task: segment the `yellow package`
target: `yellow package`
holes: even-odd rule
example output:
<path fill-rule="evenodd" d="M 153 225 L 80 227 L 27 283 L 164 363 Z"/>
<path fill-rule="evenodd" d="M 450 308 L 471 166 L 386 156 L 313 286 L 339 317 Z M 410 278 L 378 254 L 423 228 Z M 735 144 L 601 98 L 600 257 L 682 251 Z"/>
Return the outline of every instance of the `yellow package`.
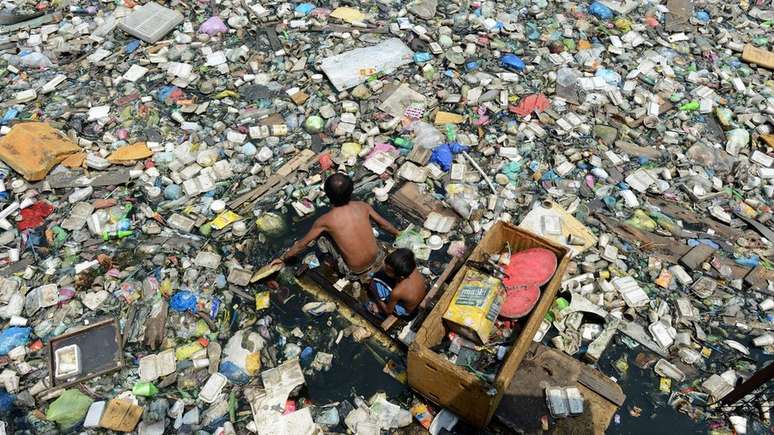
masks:
<path fill-rule="evenodd" d="M 211 227 L 220 230 L 237 221 L 241 220 L 241 216 L 229 210 L 226 210 L 218 215 L 217 217 L 210 222 Z"/>
<path fill-rule="evenodd" d="M 447 322 L 450 328 L 469 340 L 483 344 L 487 343 L 495 321 L 500 311 L 504 296 L 504 290 L 500 280 L 491 276 L 470 269 L 466 273 L 449 306 L 443 317 Z"/>
<path fill-rule="evenodd" d="M 262 310 L 268 308 L 270 305 L 270 293 L 268 290 L 263 292 L 257 292 L 255 296 L 256 310 Z"/>

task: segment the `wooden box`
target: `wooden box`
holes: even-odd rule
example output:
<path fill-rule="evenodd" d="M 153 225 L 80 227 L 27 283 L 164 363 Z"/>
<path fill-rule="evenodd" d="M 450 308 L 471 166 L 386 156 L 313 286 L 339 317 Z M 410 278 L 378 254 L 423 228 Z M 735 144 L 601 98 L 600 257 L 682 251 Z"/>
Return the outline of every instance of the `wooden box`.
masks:
<path fill-rule="evenodd" d="M 447 332 L 442 318 L 450 303 L 468 268 L 464 265 L 454 277 L 447 290 L 428 316 L 418 332 L 415 340 L 409 348 L 407 373 L 409 385 L 416 391 L 435 403 L 448 409 L 475 426 L 483 428 L 488 424 L 494 414 L 501 399 L 529 348 L 544 317 L 554 300 L 570 260 L 570 249 L 507 223 L 497 222 L 486 234 L 471 254 L 469 261 L 485 261 L 489 255 L 503 252 L 509 244 L 512 253 L 539 246 L 553 251 L 557 258 L 557 271 L 549 282 L 541 288 L 541 296 L 537 304 L 526 320 L 525 326 L 506 356 L 493 384 L 482 381 L 469 371 L 452 363 L 430 349 L 441 343 Z"/>

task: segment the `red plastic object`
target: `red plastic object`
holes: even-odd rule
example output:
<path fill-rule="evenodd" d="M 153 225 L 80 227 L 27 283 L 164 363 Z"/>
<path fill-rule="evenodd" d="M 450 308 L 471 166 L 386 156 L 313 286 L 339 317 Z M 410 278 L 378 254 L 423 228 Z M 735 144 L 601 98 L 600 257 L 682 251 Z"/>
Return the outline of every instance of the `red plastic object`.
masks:
<path fill-rule="evenodd" d="M 536 304 L 540 297 L 540 290 L 538 286 L 534 285 L 527 285 L 522 287 L 511 287 L 506 289 L 506 296 L 501 308 L 499 316 L 514 319 L 523 317 L 530 313 Z"/>
<path fill-rule="evenodd" d="M 520 318 L 529 314 L 540 298 L 540 287 L 549 281 L 557 269 L 557 260 L 555 254 L 549 250 L 542 248 L 532 248 L 512 254 L 510 261 L 505 270 L 508 276 L 503 280 L 506 290 L 506 296 L 500 311 L 500 316 L 508 318 Z"/>
<path fill-rule="evenodd" d="M 50 204 L 44 201 L 39 201 L 21 210 L 22 219 L 18 224 L 18 230 L 23 231 L 29 229 L 40 227 L 44 222 L 45 218 L 49 216 L 55 208 Z"/>
<path fill-rule="evenodd" d="M 555 272 L 557 268 L 557 258 L 553 252 L 544 248 L 532 248 L 526 250 L 517 252 L 511 255 L 510 261 L 504 272 L 508 275 L 502 282 L 507 287 L 531 285 L 541 286 L 548 282 Z"/>

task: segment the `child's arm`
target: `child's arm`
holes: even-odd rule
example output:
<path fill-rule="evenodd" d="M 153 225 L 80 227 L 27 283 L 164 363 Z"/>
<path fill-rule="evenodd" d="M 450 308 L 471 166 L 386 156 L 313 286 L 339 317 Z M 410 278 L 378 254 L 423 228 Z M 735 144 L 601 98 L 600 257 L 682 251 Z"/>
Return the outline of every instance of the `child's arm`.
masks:
<path fill-rule="evenodd" d="M 396 237 L 400 234 L 400 231 L 388 221 L 378 213 L 369 205 L 367 205 L 369 209 L 369 217 L 377 223 L 377 225 L 392 235 Z"/>

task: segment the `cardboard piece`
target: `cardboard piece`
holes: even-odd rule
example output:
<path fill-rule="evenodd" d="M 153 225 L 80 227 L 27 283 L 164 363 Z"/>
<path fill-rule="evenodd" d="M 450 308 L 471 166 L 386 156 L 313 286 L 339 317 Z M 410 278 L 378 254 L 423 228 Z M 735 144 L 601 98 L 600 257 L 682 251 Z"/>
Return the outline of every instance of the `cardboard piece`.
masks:
<path fill-rule="evenodd" d="M 81 148 L 62 133 L 43 122 L 28 122 L 14 125 L 10 133 L 0 140 L 0 159 L 11 167 L 29 181 L 38 181 L 43 179 L 53 167 L 72 154 L 80 152 Z"/>
<path fill-rule="evenodd" d="M 144 159 L 151 157 L 153 153 L 144 142 L 138 142 L 138 143 L 127 145 L 119 148 L 108 156 L 106 159 L 112 163 L 132 161 Z"/>
<path fill-rule="evenodd" d="M 143 408 L 127 400 L 114 399 L 109 401 L 100 421 L 100 426 L 107 429 L 122 432 L 133 432 L 143 414 Z"/>
<path fill-rule="evenodd" d="M 452 124 L 460 124 L 465 121 L 465 117 L 459 114 L 441 111 L 437 111 L 435 115 L 434 123 L 437 125 Z"/>
<path fill-rule="evenodd" d="M 758 48 L 750 44 L 746 44 L 743 50 L 742 59 L 747 62 L 752 63 L 774 71 L 774 52 Z"/>
<path fill-rule="evenodd" d="M 541 203 L 536 203 L 520 223 L 519 227 L 533 232 L 555 242 L 563 245 L 567 247 L 573 252 L 573 256 L 580 254 L 597 243 L 597 237 L 587 228 L 571 214 L 552 201 L 548 201 Z M 551 233 L 550 229 L 547 227 L 546 222 L 551 222 L 550 218 L 558 219 L 559 225 L 559 229 L 558 233 Z M 567 243 L 568 239 L 571 235 L 577 239 L 585 242 L 581 245 L 571 245 Z"/>
<path fill-rule="evenodd" d="M 356 9 L 348 7 L 339 7 L 330 12 L 330 17 L 340 19 L 350 24 L 363 22 L 367 16 L 360 11 Z"/>

